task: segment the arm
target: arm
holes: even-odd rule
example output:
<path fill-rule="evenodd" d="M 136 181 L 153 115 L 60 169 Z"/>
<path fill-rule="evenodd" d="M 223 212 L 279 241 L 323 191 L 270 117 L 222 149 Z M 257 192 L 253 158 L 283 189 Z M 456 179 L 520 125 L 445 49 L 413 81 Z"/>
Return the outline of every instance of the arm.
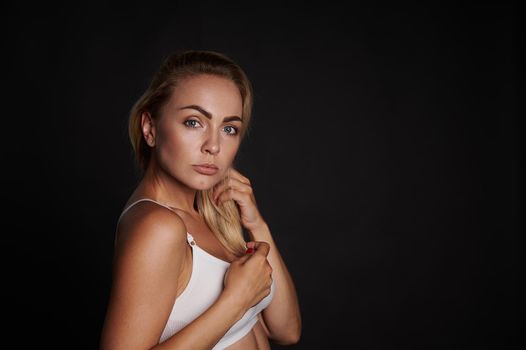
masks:
<path fill-rule="evenodd" d="M 272 269 L 272 277 L 276 283 L 276 288 L 274 296 L 270 304 L 262 312 L 263 316 L 260 320 L 269 337 L 277 343 L 284 345 L 298 343 L 301 333 L 301 317 L 296 293 L 293 281 L 279 252 L 268 227 L 258 210 L 250 180 L 233 168 L 230 168 L 226 180 L 220 183 L 214 188 L 213 199 L 218 203 L 231 199 L 235 201 L 240 211 L 241 223 L 248 230 L 250 237 L 253 241 L 262 241 L 268 243 L 270 250 L 266 258 Z"/>
<path fill-rule="evenodd" d="M 186 327 L 161 344 L 157 344 L 175 301 L 177 288 L 177 277 L 181 272 L 186 256 L 186 229 L 181 219 L 176 215 L 163 209 L 150 210 L 139 218 L 129 216 L 121 225 L 115 253 L 112 288 L 105 322 L 102 332 L 100 345 L 102 350 L 169 349 L 211 349 L 227 331 L 246 311 L 236 299 L 225 293 L 205 312 Z"/>
<path fill-rule="evenodd" d="M 272 276 L 276 284 L 276 290 L 273 299 L 267 308 L 263 310 L 261 319 L 263 320 L 262 324 L 270 339 L 281 345 L 295 344 L 299 341 L 301 334 L 301 316 L 295 287 L 291 277 L 273 239 L 267 224 L 263 223 L 256 228 L 249 231 L 252 240 L 267 242 L 270 246 L 270 251 L 267 258 L 273 270 Z"/>

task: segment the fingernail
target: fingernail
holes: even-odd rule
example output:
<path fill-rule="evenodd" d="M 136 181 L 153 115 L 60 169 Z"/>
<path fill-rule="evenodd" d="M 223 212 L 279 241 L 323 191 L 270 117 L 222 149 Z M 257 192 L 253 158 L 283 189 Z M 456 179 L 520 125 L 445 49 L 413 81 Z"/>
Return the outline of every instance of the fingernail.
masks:
<path fill-rule="evenodd" d="M 246 254 L 249 254 L 253 252 L 253 248 L 249 248 L 246 250 Z"/>

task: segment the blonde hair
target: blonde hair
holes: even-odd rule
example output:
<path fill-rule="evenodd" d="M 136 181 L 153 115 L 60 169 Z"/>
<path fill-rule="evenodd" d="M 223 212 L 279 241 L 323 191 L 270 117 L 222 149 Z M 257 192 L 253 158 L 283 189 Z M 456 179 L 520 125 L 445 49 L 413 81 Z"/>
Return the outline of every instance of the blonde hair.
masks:
<path fill-rule="evenodd" d="M 128 133 L 138 165 L 142 171 L 146 170 L 151 157 L 151 148 L 147 145 L 142 133 L 141 124 L 141 115 L 145 112 L 149 112 L 152 118 L 158 118 L 162 107 L 169 99 L 174 89 L 180 81 L 186 78 L 202 74 L 210 74 L 226 78 L 235 83 L 239 90 L 242 98 L 242 113 L 243 125 L 240 131 L 241 140 L 247 132 L 251 116 L 253 100 L 251 83 L 243 70 L 226 55 L 212 51 L 204 51 L 190 50 L 171 54 L 165 59 L 160 68 L 151 81 L 147 89 L 132 107 L 129 118 Z M 198 190 L 196 197 L 197 210 L 220 242 L 233 254 L 239 256 L 244 254 L 246 246 L 240 221 L 240 214 L 237 205 L 233 200 L 225 201 L 219 206 L 212 200 L 212 188 L 207 190 Z"/>

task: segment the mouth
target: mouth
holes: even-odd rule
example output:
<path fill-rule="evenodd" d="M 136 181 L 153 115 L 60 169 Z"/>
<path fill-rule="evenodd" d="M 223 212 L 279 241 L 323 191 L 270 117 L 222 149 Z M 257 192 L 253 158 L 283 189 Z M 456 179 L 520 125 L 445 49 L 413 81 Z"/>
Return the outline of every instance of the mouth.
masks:
<path fill-rule="evenodd" d="M 204 164 L 194 165 L 192 166 L 196 172 L 197 172 L 204 175 L 213 175 L 217 173 L 218 171 L 218 167 L 213 164 L 207 163 L 208 164 Z"/>

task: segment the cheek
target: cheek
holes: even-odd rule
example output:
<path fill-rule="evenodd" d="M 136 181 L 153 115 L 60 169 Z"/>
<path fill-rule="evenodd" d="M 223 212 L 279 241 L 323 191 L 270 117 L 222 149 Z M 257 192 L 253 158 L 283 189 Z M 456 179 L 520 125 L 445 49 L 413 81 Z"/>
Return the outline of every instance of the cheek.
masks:
<path fill-rule="evenodd" d="M 159 135 L 160 137 L 159 151 L 163 154 L 168 156 L 172 160 L 176 158 L 181 159 L 189 156 L 194 150 L 199 148 L 199 139 L 194 135 L 173 131 L 171 132 L 166 132 Z"/>
<path fill-rule="evenodd" d="M 239 144 L 238 143 L 236 144 L 229 144 L 228 146 L 224 147 L 223 148 L 223 155 L 225 163 L 225 165 L 229 165 L 228 166 L 232 165 L 239 148 Z"/>
<path fill-rule="evenodd" d="M 160 135 L 159 144 L 156 150 L 158 155 L 158 159 L 162 167 L 167 169 L 173 169 L 170 171 L 175 171 L 178 167 L 180 165 L 187 163 L 188 161 L 189 154 L 191 154 L 189 146 L 188 141 L 176 134 L 171 134 L 165 133 L 162 135 Z"/>
<path fill-rule="evenodd" d="M 228 141 L 224 143 L 224 145 L 222 149 L 225 159 L 226 159 L 231 162 L 232 161 L 233 161 L 236 155 L 239 148 L 239 142 L 237 141 L 228 140 Z"/>

